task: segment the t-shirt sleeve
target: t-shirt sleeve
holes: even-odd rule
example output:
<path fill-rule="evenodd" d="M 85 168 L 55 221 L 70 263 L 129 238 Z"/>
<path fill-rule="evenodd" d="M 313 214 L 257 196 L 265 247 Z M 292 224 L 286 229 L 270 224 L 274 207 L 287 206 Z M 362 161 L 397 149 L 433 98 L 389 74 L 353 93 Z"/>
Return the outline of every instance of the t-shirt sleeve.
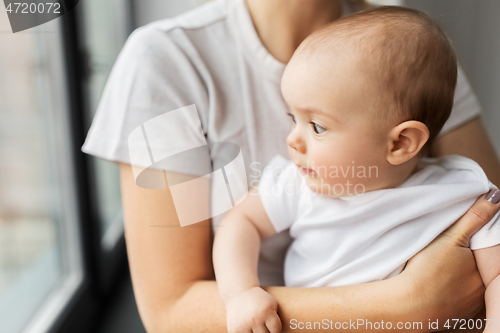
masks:
<path fill-rule="evenodd" d="M 153 25 L 148 25 L 135 30 L 128 39 L 116 61 L 109 77 L 93 121 L 82 149 L 83 152 L 111 161 L 132 164 L 129 146 L 133 145 L 140 148 L 145 142 L 149 147 L 149 157 L 166 156 L 166 151 L 152 151 L 153 144 L 159 150 L 177 146 L 180 141 L 187 147 L 200 147 L 204 142 L 203 125 L 208 105 L 208 95 L 198 70 L 190 59 L 189 53 L 179 42 L 185 39 L 185 31 L 177 28 L 165 30 Z M 168 112 L 192 105 L 181 117 L 182 127 L 175 126 L 171 122 L 174 117 L 162 117 Z M 148 151 L 144 149 L 143 157 L 148 160 Z M 168 130 L 176 127 L 175 131 Z M 184 170 L 171 170 L 181 172 Z"/>
<path fill-rule="evenodd" d="M 265 168 L 259 183 L 259 194 L 265 210 L 276 232 L 278 233 L 289 228 L 296 219 L 299 206 L 300 193 L 303 188 L 300 176 L 297 169 L 293 163 L 282 156 L 278 155 L 272 159 L 270 163 Z"/>
<path fill-rule="evenodd" d="M 459 64 L 458 69 L 457 84 L 454 97 L 454 102 L 451 114 L 438 135 L 442 135 L 447 133 L 466 123 L 481 114 L 481 107 L 478 100 L 473 91 L 463 70 Z"/>

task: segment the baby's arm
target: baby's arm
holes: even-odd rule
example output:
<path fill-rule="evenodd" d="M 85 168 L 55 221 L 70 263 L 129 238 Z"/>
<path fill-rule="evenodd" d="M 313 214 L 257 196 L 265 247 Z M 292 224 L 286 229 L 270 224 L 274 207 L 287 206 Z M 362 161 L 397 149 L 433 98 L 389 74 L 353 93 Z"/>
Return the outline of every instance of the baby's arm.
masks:
<path fill-rule="evenodd" d="M 487 327 L 484 332 L 491 333 L 495 332 L 498 333 L 500 328 L 500 245 L 495 246 L 473 251 L 476 260 L 477 266 L 486 289 L 485 295 L 486 311 L 486 321 Z"/>
<path fill-rule="evenodd" d="M 217 283 L 220 294 L 226 305 L 228 332 L 244 332 L 259 331 L 275 333 L 281 332 L 281 322 L 277 314 L 277 301 L 269 294 L 261 289 L 257 274 L 257 268 L 261 239 L 274 235 L 275 231 L 265 211 L 258 194 L 258 190 L 252 189 L 245 200 L 228 212 L 217 230 L 214 241 L 213 260 Z"/>

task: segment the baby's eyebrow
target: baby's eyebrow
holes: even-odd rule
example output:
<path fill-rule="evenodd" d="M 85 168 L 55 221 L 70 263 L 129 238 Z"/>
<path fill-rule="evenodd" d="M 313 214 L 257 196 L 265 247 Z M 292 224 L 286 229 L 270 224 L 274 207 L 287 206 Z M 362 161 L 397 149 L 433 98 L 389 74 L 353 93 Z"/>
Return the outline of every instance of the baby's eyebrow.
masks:
<path fill-rule="evenodd" d="M 321 109 L 311 106 L 302 108 L 297 108 L 296 107 L 297 111 L 307 114 L 315 114 L 323 116 L 333 120 L 334 121 L 340 124 L 341 122 L 339 118 L 330 112 L 325 111 Z"/>

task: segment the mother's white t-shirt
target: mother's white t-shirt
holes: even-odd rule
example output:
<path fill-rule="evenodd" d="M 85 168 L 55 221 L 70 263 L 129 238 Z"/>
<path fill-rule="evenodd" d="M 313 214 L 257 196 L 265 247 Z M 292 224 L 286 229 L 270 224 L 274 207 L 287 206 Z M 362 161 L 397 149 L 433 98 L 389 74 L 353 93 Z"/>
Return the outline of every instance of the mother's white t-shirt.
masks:
<path fill-rule="evenodd" d="M 138 29 L 131 34 L 116 62 L 109 78 L 82 151 L 115 162 L 131 163 L 128 148 L 128 137 L 133 130 L 149 120 L 173 110 L 192 104 L 196 106 L 203 133 L 209 146 L 217 142 L 232 142 L 241 148 L 249 183 L 255 186 L 265 165 L 277 154 L 287 155 L 286 138 L 292 125 L 280 92 L 280 81 L 285 65 L 271 56 L 262 44 L 255 30 L 244 0 L 215 0 L 175 18 L 157 21 Z M 290 238 L 287 231 L 264 241 L 259 262 L 259 277 L 262 285 L 283 285 L 283 261 Z M 442 129 L 441 135 L 463 124 L 480 114 L 480 106 L 460 68 L 452 115 Z M 157 132 L 150 140 L 167 145 L 179 139 L 166 132 Z M 362 9 L 358 2 L 342 0 L 342 16 Z M 210 150 L 210 157 L 215 165 L 224 159 L 224 151 L 215 148 Z M 184 133 L 182 140 L 190 140 L 190 133 Z M 193 141 L 199 141 L 199 133 L 193 133 Z M 183 168 L 171 171 L 187 173 Z M 213 218 L 216 224 L 221 216 Z"/>

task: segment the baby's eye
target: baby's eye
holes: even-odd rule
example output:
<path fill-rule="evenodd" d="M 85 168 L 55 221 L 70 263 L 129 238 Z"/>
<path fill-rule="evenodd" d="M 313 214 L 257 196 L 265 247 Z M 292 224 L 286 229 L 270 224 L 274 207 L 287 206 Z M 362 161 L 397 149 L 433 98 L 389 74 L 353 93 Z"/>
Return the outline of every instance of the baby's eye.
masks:
<path fill-rule="evenodd" d="M 321 134 L 325 132 L 326 130 L 326 129 L 315 123 L 311 123 L 313 127 L 314 132 L 317 134 Z"/>
<path fill-rule="evenodd" d="M 296 120 L 294 115 L 290 113 L 287 113 L 287 115 L 289 115 L 292 119 L 293 122 L 296 123 Z"/>

